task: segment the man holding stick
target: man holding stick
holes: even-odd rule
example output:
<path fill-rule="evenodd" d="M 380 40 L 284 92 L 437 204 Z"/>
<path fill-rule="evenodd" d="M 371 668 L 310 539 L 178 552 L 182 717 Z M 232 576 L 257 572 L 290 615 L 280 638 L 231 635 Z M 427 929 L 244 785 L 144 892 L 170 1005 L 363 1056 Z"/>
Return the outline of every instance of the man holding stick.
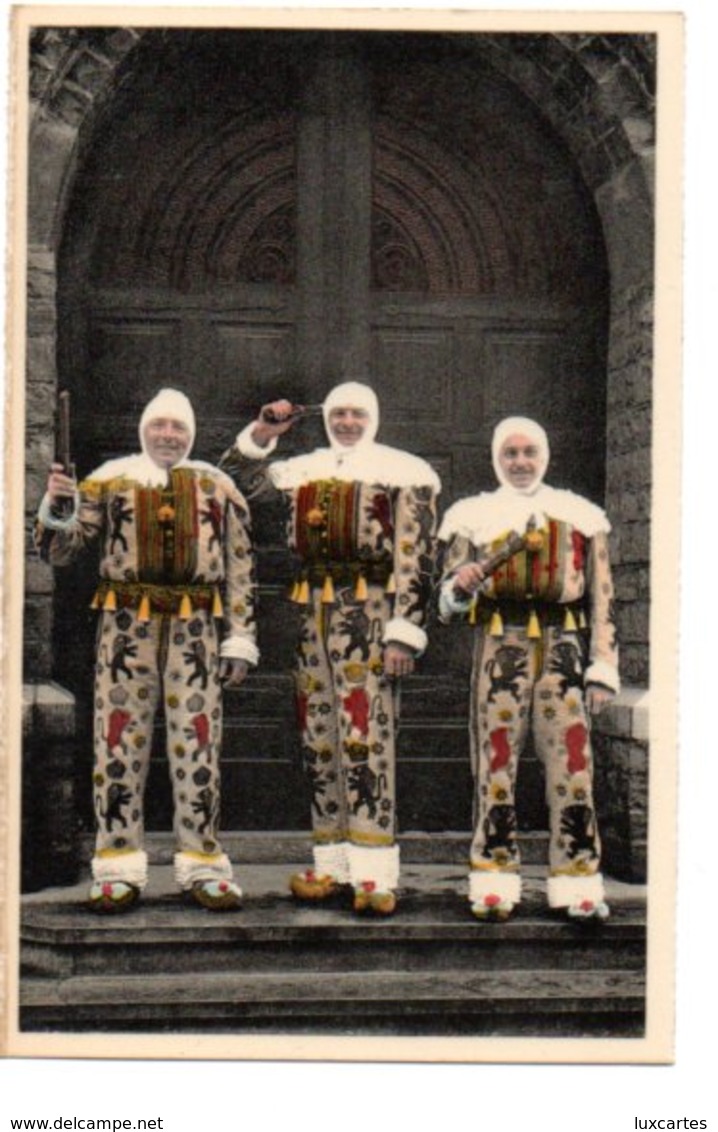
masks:
<path fill-rule="evenodd" d="M 189 459 L 196 422 L 189 400 L 177 390 L 165 388 L 146 406 L 139 425 L 142 453 L 104 463 L 78 485 L 59 462 L 52 467 L 38 517 L 37 538 L 44 557 L 56 567 L 68 565 L 93 542 L 101 544 L 100 583 L 93 605 L 99 610 L 95 691 L 93 791 L 97 828 L 90 907 L 101 913 L 123 911 L 136 903 L 147 882 L 147 857 L 144 847 L 143 801 L 156 712 L 163 704 L 174 805 L 176 883 L 198 904 L 213 911 L 240 907 L 241 892 L 217 837 L 219 810 L 219 758 L 222 728 L 222 686 L 237 686 L 259 658 L 255 641 L 253 556 L 247 505 L 231 479 L 212 465 Z"/>
<path fill-rule="evenodd" d="M 323 415 L 330 446 L 282 461 L 266 461 L 296 417 L 296 408 L 284 399 L 265 406 L 220 463 L 235 476 L 251 501 L 280 491 L 291 506 L 287 538 L 297 560 L 297 573 L 292 596 L 303 612 L 297 660 L 297 707 L 306 769 L 312 791 L 313 867 L 291 878 L 290 888 L 297 899 L 317 902 L 335 895 L 343 885 L 352 885 L 354 911 L 388 915 L 394 912 L 399 874 L 399 848 L 396 843 L 395 680 L 410 673 L 427 643 L 422 625 L 432 588 L 433 540 L 439 480 L 432 468 L 420 458 L 375 442 L 380 410 L 373 390 L 360 382 L 347 382 L 334 388 L 323 403 Z"/>
<path fill-rule="evenodd" d="M 600 844 L 593 801 L 593 759 L 590 738 L 590 714 L 600 711 L 619 689 L 618 658 L 613 612 L 613 593 L 607 543 L 610 526 L 603 510 L 581 497 L 543 484 L 550 453 L 546 433 L 535 421 L 520 417 L 503 420 L 495 430 L 492 448 L 494 468 L 501 485 L 497 490 L 460 501 L 447 511 L 438 535 L 444 552 L 439 613 L 447 622 L 456 614 L 468 615 L 476 630 L 471 690 L 472 767 L 475 778 L 475 825 L 470 857 L 469 894 L 472 912 L 480 920 L 507 919 L 521 898 L 520 858 L 516 834 L 515 787 L 519 756 L 531 727 L 537 754 L 545 768 L 550 823 L 548 904 L 578 921 L 604 920 L 609 915 L 600 868 Z"/>

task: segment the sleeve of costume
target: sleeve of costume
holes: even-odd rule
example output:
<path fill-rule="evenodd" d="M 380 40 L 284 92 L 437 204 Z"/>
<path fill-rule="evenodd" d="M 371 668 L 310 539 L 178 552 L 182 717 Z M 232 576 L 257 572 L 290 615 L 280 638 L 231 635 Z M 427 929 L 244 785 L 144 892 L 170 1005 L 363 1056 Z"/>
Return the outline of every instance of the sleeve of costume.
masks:
<path fill-rule="evenodd" d="M 387 623 L 384 634 L 384 643 L 393 642 L 406 645 L 420 654 L 426 649 L 427 637 L 423 626 L 433 587 L 436 520 L 436 492 L 432 486 L 401 487 L 396 492 L 394 504 L 395 537 L 394 548 L 394 573 L 396 585 L 394 615 Z"/>
<path fill-rule="evenodd" d="M 227 505 L 225 536 L 225 613 L 224 620 L 226 636 L 220 647 L 220 657 L 244 660 L 253 665 L 258 663 L 259 653 L 256 641 L 256 590 L 255 559 L 251 535 L 251 524 L 248 506 L 240 493 L 235 490 L 230 494 Z"/>
<path fill-rule="evenodd" d="M 460 567 L 476 560 L 475 548 L 467 536 L 455 532 L 447 542 L 440 543 L 441 569 L 441 577 L 439 587 L 439 616 L 441 621 L 445 623 L 451 620 L 452 615 L 467 613 L 473 599 L 472 595 L 457 594 L 454 585 L 454 574 Z"/>
<path fill-rule="evenodd" d="M 40 505 L 35 525 L 34 539 L 42 558 L 54 567 L 62 567 L 71 563 L 90 545 L 100 537 L 104 523 L 103 485 L 89 478 L 80 484 L 76 495 L 74 514 L 65 520 L 53 515 L 49 498 L 46 494 Z"/>
<path fill-rule="evenodd" d="M 272 455 L 277 445 L 276 437 L 264 449 L 253 442 L 251 435 L 254 426 L 254 421 L 239 433 L 233 446 L 224 453 L 219 462 L 219 467 L 233 479 L 246 499 L 252 503 L 270 500 L 276 496 L 276 489 L 271 473 L 272 464 L 269 464 L 267 458 Z"/>
<path fill-rule="evenodd" d="M 589 664 L 584 677 L 585 683 L 599 683 L 617 692 L 621 689 L 618 667 L 618 651 L 616 629 L 614 617 L 614 591 L 609 558 L 607 535 L 601 531 L 589 539 L 586 568 L 590 618 L 590 637 Z"/>

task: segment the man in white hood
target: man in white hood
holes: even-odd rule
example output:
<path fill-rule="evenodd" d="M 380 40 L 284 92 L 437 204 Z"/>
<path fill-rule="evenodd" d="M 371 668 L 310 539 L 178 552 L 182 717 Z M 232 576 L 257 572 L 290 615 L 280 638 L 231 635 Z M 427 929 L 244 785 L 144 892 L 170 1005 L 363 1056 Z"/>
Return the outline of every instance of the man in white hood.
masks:
<path fill-rule="evenodd" d="M 523 417 L 503 420 L 495 430 L 492 448 L 494 469 L 501 486 L 495 491 L 459 501 L 446 512 L 439 534 L 444 558 L 439 609 L 444 620 L 467 614 L 476 631 L 471 690 L 472 767 L 475 779 L 475 826 L 470 858 L 469 897 L 473 913 L 479 920 L 507 918 L 521 899 L 521 880 L 515 804 L 515 786 L 519 757 L 531 726 L 536 752 L 544 764 L 550 821 L 548 904 L 581 921 L 606 919 L 608 912 L 600 866 L 600 844 L 593 802 L 593 768 L 589 716 L 603 707 L 619 689 L 618 658 L 613 611 L 613 594 L 607 542 L 610 525 L 602 509 L 572 492 L 554 489 L 542 483 L 549 461 L 549 442 L 540 424 Z M 523 537 L 523 545 L 509 553 L 505 545 L 510 531 Z"/>
<path fill-rule="evenodd" d="M 89 544 L 100 542 L 100 583 L 93 605 L 100 611 L 95 688 L 93 796 L 98 826 L 89 903 L 99 913 L 123 911 L 135 904 L 147 883 L 147 857 L 144 847 L 143 801 L 156 711 L 163 704 L 174 802 L 175 872 L 178 884 L 197 904 L 215 911 L 239 907 L 242 895 L 217 836 L 219 809 L 219 762 L 222 728 L 221 684 L 238 685 L 258 659 L 254 617 L 254 565 L 247 504 L 230 478 L 210 464 L 189 459 L 195 433 L 195 417 L 189 400 L 177 390 L 165 388 L 145 407 L 139 427 L 142 453 L 106 462 L 78 485 L 57 464 L 52 467 L 38 516 L 37 539 L 43 555 L 53 566 L 68 566 Z M 71 516 L 62 515 L 63 500 L 74 500 Z"/>
<path fill-rule="evenodd" d="M 304 613 L 298 652 L 297 703 L 306 768 L 312 788 L 313 867 L 290 879 L 291 890 L 299 900 L 318 901 L 333 896 L 345 885 L 352 885 L 354 911 L 387 915 L 394 912 L 399 875 L 399 848 L 396 842 L 394 679 L 409 674 L 427 642 L 422 624 L 431 593 L 436 500 L 441 485 L 433 469 L 422 459 L 375 442 L 379 418 L 377 398 L 370 386 L 348 381 L 334 388 L 323 403 L 323 414 L 330 445 L 286 460 L 267 463 L 280 435 L 292 427 L 293 405 L 282 399 L 264 407 L 257 420 L 245 428 L 220 463 L 235 476 L 251 500 L 280 490 L 292 504 L 287 538 L 299 564 L 292 596 Z"/>

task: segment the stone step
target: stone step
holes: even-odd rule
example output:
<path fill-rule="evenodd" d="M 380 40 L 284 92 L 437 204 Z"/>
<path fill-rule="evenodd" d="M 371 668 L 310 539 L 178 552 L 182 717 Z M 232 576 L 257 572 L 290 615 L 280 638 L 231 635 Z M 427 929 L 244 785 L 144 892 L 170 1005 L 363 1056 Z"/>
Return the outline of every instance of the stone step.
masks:
<path fill-rule="evenodd" d="M 26 979 L 21 992 L 21 1021 L 24 1030 L 187 1032 L 241 1032 L 424 1035 L 479 1034 L 581 1036 L 639 1036 L 643 1033 L 644 983 L 641 972 L 534 968 L 500 972 L 453 970 L 432 971 L 324 972 L 238 972 L 118 976 L 77 976 L 59 981 Z"/>
<path fill-rule="evenodd" d="M 640 908 L 621 905 L 606 924 L 588 929 L 567 923 L 549 910 L 529 890 L 520 914 L 505 924 L 478 924 L 471 916 L 466 902 L 445 896 L 403 894 L 397 914 L 389 919 L 358 917 L 342 906 L 307 908 L 285 896 L 255 900 L 238 913 L 214 915 L 186 905 L 179 895 L 148 901 L 122 916 L 99 918 L 80 908 L 38 904 L 23 913 L 21 961 L 26 972 L 61 977 L 110 973 L 119 975 L 191 970 L 230 972 L 240 966 L 253 970 L 346 970 L 348 962 L 355 970 L 427 970 L 444 965 L 448 954 L 452 968 L 472 970 L 479 962 L 484 970 L 516 969 L 525 964 L 528 949 L 536 966 L 559 966 L 569 953 L 575 968 L 642 969 L 645 957 L 645 928 Z"/>

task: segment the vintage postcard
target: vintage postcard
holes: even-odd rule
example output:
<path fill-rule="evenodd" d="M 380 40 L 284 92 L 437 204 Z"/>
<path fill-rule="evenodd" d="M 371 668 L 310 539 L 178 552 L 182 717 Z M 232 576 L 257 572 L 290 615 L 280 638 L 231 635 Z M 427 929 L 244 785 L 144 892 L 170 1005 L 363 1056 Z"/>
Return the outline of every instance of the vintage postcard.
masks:
<path fill-rule="evenodd" d="M 679 524 L 682 16 L 670 13 L 492 13 L 19 6 L 14 10 L 6 490 L 4 818 L 5 1052 L 18 1057 L 665 1063 L 673 1059 L 678 557 L 659 548 Z"/>

